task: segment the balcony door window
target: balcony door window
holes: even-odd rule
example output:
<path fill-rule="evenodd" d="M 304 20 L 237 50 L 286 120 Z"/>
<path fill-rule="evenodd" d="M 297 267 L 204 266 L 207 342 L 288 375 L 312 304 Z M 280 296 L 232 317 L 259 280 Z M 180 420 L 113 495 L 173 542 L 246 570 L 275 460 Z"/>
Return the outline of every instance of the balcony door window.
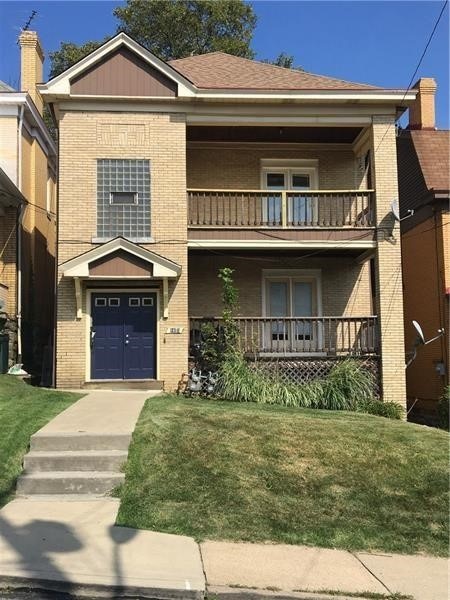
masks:
<path fill-rule="evenodd" d="M 304 193 L 291 193 L 297 191 L 302 192 L 317 187 L 317 169 L 313 167 L 275 167 L 263 167 L 262 174 L 262 187 L 267 190 L 274 190 L 274 195 L 268 195 L 263 206 L 263 215 L 266 225 L 279 226 L 282 222 L 282 198 L 281 191 L 292 192 L 287 195 L 288 223 L 295 226 L 302 226 L 313 225 L 317 209 L 315 200 Z"/>
<path fill-rule="evenodd" d="M 310 318 L 319 315 L 319 275 L 298 275 L 288 276 L 281 275 L 265 277 L 265 308 L 266 316 L 271 318 L 265 334 L 266 344 L 272 351 L 303 352 L 307 350 L 317 350 L 319 339 L 318 325 Z"/>

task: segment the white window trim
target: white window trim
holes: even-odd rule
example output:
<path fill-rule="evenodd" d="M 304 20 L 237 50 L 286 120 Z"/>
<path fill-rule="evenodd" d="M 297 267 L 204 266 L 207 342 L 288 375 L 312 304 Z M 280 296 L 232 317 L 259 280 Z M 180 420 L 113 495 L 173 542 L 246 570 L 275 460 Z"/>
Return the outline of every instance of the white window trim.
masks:
<path fill-rule="evenodd" d="M 304 278 L 316 280 L 317 312 L 317 317 L 323 316 L 322 310 L 322 273 L 321 269 L 262 269 L 262 276 L 261 288 L 262 298 L 262 313 L 263 317 L 270 317 L 267 313 L 267 299 L 266 295 L 267 285 L 267 281 L 283 278 L 298 279 Z M 327 356 L 322 352 L 300 352 L 283 354 L 283 356 Z M 321 347 L 323 335 L 322 329 L 319 325 L 318 330 L 318 346 Z M 281 355 L 278 353 L 273 353 L 274 358 L 275 357 Z M 264 356 L 271 356 L 272 353 L 267 353 Z"/>
<path fill-rule="evenodd" d="M 266 284 L 267 280 L 284 278 L 297 279 L 307 278 L 308 279 L 315 279 L 316 283 L 317 309 L 317 317 L 323 316 L 322 309 L 322 273 L 321 269 L 262 269 L 262 284 L 261 288 L 262 296 L 262 311 L 263 317 L 269 317 L 267 311 Z"/>
<path fill-rule="evenodd" d="M 296 172 L 300 174 L 306 174 L 310 176 L 311 190 L 317 190 L 319 183 L 318 159 L 261 159 L 261 172 L 260 177 L 261 185 L 261 189 L 266 189 L 266 174 L 269 172 L 282 172 L 290 176 L 292 172 Z M 291 188 L 287 187 L 284 189 L 288 190 Z"/>

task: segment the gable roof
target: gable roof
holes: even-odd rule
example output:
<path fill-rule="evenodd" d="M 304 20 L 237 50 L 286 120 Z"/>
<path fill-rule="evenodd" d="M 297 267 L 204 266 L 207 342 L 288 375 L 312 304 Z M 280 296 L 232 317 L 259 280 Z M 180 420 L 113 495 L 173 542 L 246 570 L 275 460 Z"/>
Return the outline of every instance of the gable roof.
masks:
<path fill-rule="evenodd" d="M 113 55 L 120 49 L 126 48 L 146 63 L 175 83 L 177 87 L 176 96 L 170 100 L 206 99 L 249 100 L 260 99 L 278 102 L 284 99 L 301 102 L 315 100 L 328 102 L 332 100 L 343 102 L 350 100 L 393 103 L 404 110 L 407 102 L 415 99 L 418 90 L 388 89 L 321 76 L 238 57 L 221 52 L 217 52 L 164 62 L 158 58 L 126 34 L 121 32 L 62 73 L 45 83 L 37 86 L 40 93 L 50 101 L 59 98 L 90 96 L 101 98 L 105 95 L 95 89 L 79 95 L 71 89 L 71 85 L 76 79 Z M 125 96 L 148 99 L 155 99 L 154 95 L 130 93 Z M 121 94 L 114 93 L 108 96 L 125 97 Z"/>
<path fill-rule="evenodd" d="M 278 66 L 262 62 L 239 57 L 222 52 L 214 52 L 170 61 L 169 64 L 198 88 L 211 89 L 293 90 L 376 90 L 381 88 L 366 84 L 356 83 Z"/>
<path fill-rule="evenodd" d="M 175 278 L 179 276 L 181 272 L 181 266 L 174 262 L 121 237 L 117 237 L 102 245 L 94 248 L 74 258 L 62 263 L 61 269 L 65 277 L 80 277 L 84 278 L 89 277 L 89 264 L 94 261 L 112 254 L 118 250 L 122 250 L 127 253 L 153 265 L 153 278 Z"/>

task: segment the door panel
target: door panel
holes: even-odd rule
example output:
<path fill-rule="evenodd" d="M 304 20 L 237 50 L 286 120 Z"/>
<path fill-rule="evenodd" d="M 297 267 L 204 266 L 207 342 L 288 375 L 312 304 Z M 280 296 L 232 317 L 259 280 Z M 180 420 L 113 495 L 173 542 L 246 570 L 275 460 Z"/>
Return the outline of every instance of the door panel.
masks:
<path fill-rule="evenodd" d="M 119 306 L 113 305 L 117 295 L 101 294 L 96 294 L 92 296 L 92 319 L 93 325 L 91 333 L 91 377 L 98 379 L 119 379 L 123 377 L 123 322 L 119 297 Z"/>
<path fill-rule="evenodd" d="M 97 293 L 92 295 L 91 361 L 91 379 L 141 379 L 154 378 L 156 374 L 156 346 L 155 342 L 156 320 L 156 295 L 152 293 L 111 293 L 105 294 Z"/>
<path fill-rule="evenodd" d="M 136 301 L 133 306 L 128 306 L 124 323 L 124 379 L 143 379 L 155 377 L 155 329 L 154 325 L 155 319 L 155 302 L 150 306 L 147 299 L 153 299 L 153 295 L 148 294 L 146 295 L 134 295 L 133 299 L 138 299 L 141 301 L 138 306 Z M 141 302 L 145 298 L 148 302 Z"/>

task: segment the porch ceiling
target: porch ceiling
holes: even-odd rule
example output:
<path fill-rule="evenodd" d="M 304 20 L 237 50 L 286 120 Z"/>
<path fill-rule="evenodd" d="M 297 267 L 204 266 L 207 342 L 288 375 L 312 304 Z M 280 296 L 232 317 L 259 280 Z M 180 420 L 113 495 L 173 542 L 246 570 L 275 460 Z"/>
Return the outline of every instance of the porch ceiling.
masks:
<path fill-rule="evenodd" d="M 295 143 L 336 143 L 349 144 L 353 143 L 362 131 L 362 127 L 288 127 L 214 126 L 187 126 L 187 141 L 196 141 L 209 142 L 213 141 L 224 142 Z"/>

